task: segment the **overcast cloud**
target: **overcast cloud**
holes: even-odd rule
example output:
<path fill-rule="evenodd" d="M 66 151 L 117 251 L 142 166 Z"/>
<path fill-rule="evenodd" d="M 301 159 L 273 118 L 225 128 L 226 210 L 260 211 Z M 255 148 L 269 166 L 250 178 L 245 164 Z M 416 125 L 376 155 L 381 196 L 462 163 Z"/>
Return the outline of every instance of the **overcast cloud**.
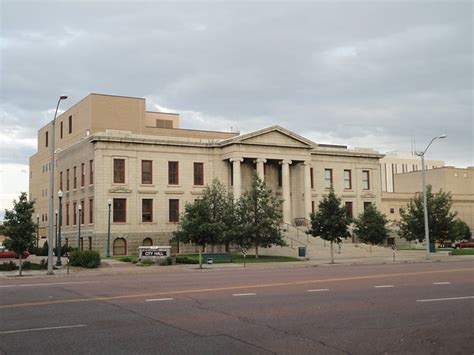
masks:
<path fill-rule="evenodd" d="M 283 126 L 319 143 L 333 143 L 374 148 L 382 152 L 411 149 L 410 135 L 415 135 L 418 148 L 423 148 L 433 136 L 446 133 L 449 138 L 431 147 L 427 158 L 446 160 L 446 164 L 464 167 L 473 164 L 473 27 L 472 1 L 400 1 L 234 2 L 187 3 L 111 1 L 0 1 L 1 99 L 0 209 L 10 208 L 12 199 L 27 189 L 28 158 L 36 150 L 36 130 L 52 119 L 57 98 L 63 93 L 70 97 L 62 106 L 64 110 L 92 92 L 146 97 L 149 111 L 163 108 L 181 113 L 181 126 L 185 128 L 229 130 L 233 128 L 245 132 L 276 124 Z"/>

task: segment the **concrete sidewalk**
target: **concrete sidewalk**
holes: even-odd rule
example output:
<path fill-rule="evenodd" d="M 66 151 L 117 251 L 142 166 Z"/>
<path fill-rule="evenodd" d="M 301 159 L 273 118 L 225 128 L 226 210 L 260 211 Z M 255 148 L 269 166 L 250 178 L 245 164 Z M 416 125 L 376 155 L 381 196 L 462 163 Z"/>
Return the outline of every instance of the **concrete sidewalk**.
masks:
<path fill-rule="evenodd" d="M 474 256 L 470 255 L 462 256 L 452 256 L 447 252 L 443 252 L 431 253 L 431 260 L 426 260 L 425 250 L 402 250 L 395 253 L 395 262 L 392 255 L 376 253 L 375 254 L 361 257 L 342 252 L 341 254 L 335 253 L 335 264 L 330 264 L 330 258 L 325 256 L 323 257 L 314 257 L 309 260 L 297 262 L 256 263 L 247 263 L 245 268 L 279 268 L 323 266 L 334 267 L 341 265 L 372 265 L 406 263 L 454 262 L 470 260 L 474 262 Z M 67 276 L 108 275 L 125 273 L 129 274 L 175 272 L 183 271 L 192 272 L 199 270 L 199 266 L 195 264 L 186 264 L 163 266 L 154 265 L 150 266 L 139 266 L 131 263 L 118 261 L 113 259 L 103 259 L 100 267 L 95 269 L 86 269 L 78 267 L 70 267 L 69 270 L 65 264 L 60 268 L 54 270 L 54 275 L 49 276 Z M 222 264 L 204 265 L 203 271 L 222 270 L 237 269 L 244 268 L 243 264 L 227 263 L 229 264 Z M 47 276 L 46 270 L 23 270 L 23 276 L 28 277 L 40 277 Z M 18 270 L 13 271 L 6 271 L 0 272 L 0 278 L 14 278 L 18 277 Z M 35 263 L 39 263 L 45 257 L 29 256 L 28 261 Z M 6 259 L 2 262 L 7 262 L 11 259 Z"/>

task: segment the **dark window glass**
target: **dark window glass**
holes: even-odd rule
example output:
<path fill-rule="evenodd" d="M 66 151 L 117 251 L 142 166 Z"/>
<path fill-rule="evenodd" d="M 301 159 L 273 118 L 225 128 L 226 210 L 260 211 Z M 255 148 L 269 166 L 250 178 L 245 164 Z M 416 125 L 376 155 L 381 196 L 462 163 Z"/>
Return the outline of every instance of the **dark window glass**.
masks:
<path fill-rule="evenodd" d="M 150 160 L 142 160 L 142 184 L 152 184 L 152 161 Z"/>
<path fill-rule="evenodd" d="M 314 169 L 312 168 L 310 168 L 310 179 L 311 189 L 314 189 Z"/>
<path fill-rule="evenodd" d="M 114 159 L 114 183 L 125 183 L 125 159 Z"/>
<path fill-rule="evenodd" d="M 368 208 L 368 207 L 372 205 L 372 203 L 370 202 L 364 202 L 363 204 L 364 206 L 364 210 Z"/>
<path fill-rule="evenodd" d="M 169 222 L 179 222 L 179 200 L 177 199 L 170 199 L 169 202 Z"/>
<path fill-rule="evenodd" d="M 345 205 L 347 216 L 351 219 L 353 219 L 353 202 L 351 202 L 347 201 L 346 203 L 345 201 Z"/>
<path fill-rule="evenodd" d="M 93 222 L 93 210 L 94 206 L 93 203 L 93 199 L 89 199 L 89 223 L 92 224 Z"/>
<path fill-rule="evenodd" d="M 70 183 L 69 174 L 70 176 L 69 172 L 69 169 L 67 169 L 66 172 L 66 190 L 69 191 L 70 189 Z"/>
<path fill-rule="evenodd" d="M 327 189 L 331 188 L 333 182 L 333 178 L 332 169 L 325 169 L 325 188 Z"/>
<path fill-rule="evenodd" d="M 344 170 L 344 189 L 352 189 L 351 172 L 351 170 Z"/>
<path fill-rule="evenodd" d="M 153 199 L 142 199 L 142 222 L 152 222 L 153 220 Z"/>
<path fill-rule="evenodd" d="M 73 133 L 72 132 L 72 116 L 73 115 L 69 116 L 68 122 L 69 124 L 69 134 Z"/>
<path fill-rule="evenodd" d="M 73 225 L 76 225 L 77 223 L 77 203 L 73 203 Z"/>
<path fill-rule="evenodd" d="M 59 183 L 60 187 L 59 187 L 62 192 L 63 188 L 63 173 L 61 170 L 60 175 L 60 179 Z"/>
<path fill-rule="evenodd" d="M 370 172 L 367 170 L 363 170 L 362 173 L 362 186 L 363 190 L 369 190 L 370 188 Z"/>
<path fill-rule="evenodd" d="M 204 174 L 203 163 L 194 163 L 194 185 L 204 185 Z"/>
<path fill-rule="evenodd" d="M 75 165 L 73 168 L 73 189 L 76 189 L 77 187 L 77 168 Z"/>
<path fill-rule="evenodd" d="M 84 218 L 85 214 L 85 201 L 83 200 L 79 203 L 81 203 L 80 222 L 82 224 L 84 224 L 85 216 Z"/>
<path fill-rule="evenodd" d="M 113 201 L 113 222 L 126 222 L 126 199 L 118 198 L 114 198 Z"/>
<path fill-rule="evenodd" d="M 278 187 L 282 187 L 282 167 L 280 164 L 278 167 Z"/>
<path fill-rule="evenodd" d="M 85 164 L 83 163 L 81 163 L 81 187 L 84 187 L 85 183 Z"/>
<path fill-rule="evenodd" d="M 45 133 L 45 147 L 48 147 L 49 141 L 49 133 L 47 130 Z"/>
<path fill-rule="evenodd" d="M 60 137 L 62 140 L 63 136 L 63 121 L 61 121 L 60 124 Z"/>
<path fill-rule="evenodd" d="M 179 163 L 175 161 L 172 161 L 168 162 L 168 184 L 171 185 L 178 185 L 179 183 Z"/>
<path fill-rule="evenodd" d="M 89 163 L 89 174 L 90 184 L 91 186 L 94 182 L 94 179 L 93 160 L 90 160 Z"/>
<path fill-rule="evenodd" d="M 66 226 L 69 226 L 70 224 L 70 219 L 69 208 L 69 204 L 66 204 L 65 211 L 66 209 Z"/>

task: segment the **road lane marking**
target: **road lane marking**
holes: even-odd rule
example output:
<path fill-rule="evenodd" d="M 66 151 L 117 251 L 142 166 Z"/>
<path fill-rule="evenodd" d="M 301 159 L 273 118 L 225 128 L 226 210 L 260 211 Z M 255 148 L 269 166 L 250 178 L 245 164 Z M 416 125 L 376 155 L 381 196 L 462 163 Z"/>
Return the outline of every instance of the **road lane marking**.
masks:
<path fill-rule="evenodd" d="M 374 288 L 392 288 L 395 286 L 393 285 L 376 285 L 378 286 L 374 286 Z"/>
<path fill-rule="evenodd" d="M 78 284 L 97 283 L 100 281 L 79 281 L 77 282 L 67 282 L 47 283 L 29 284 L 9 285 L 0 285 L 1 288 L 18 287 L 29 287 L 42 286 L 59 285 Z"/>
<path fill-rule="evenodd" d="M 450 282 L 434 282 L 433 285 L 445 285 L 452 284 Z"/>
<path fill-rule="evenodd" d="M 231 295 L 237 297 L 244 296 L 254 296 L 257 294 L 255 293 L 242 293 L 238 294 L 233 294 Z"/>
<path fill-rule="evenodd" d="M 233 290 L 238 290 L 262 288 L 315 284 L 320 283 L 374 279 L 412 276 L 417 275 L 422 275 L 459 272 L 473 272 L 474 268 L 462 268 L 460 269 L 454 269 L 412 272 L 404 273 L 398 273 L 375 275 L 370 275 L 338 278 L 309 280 L 286 282 L 263 284 L 258 284 L 199 289 L 180 290 L 135 294 L 96 297 L 80 298 L 73 298 L 48 301 L 41 301 L 0 305 L 0 309 L 4 309 L 24 307 L 52 305 L 57 304 L 103 301 L 109 301 L 127 299 L 153 297 L 187 294 L 218 292 Z"/>
<path fill-rule="evenodd" d="M 320 292 L 331 291 L 328 289 L 309 289 L 311 290 L 307 290 L 307 292 Z"/>
<path fill-rule="evenodd" d="M 428 302 L 445 301 L 459 300 L 470 299 L 474 299 L 474 296 L 465 296 L 463 297 L 458 297 L 444 298 L 430 299 L 426 299 L 416 300 L 416 302 Z"/>
<path fill-rule="evenodd" d="M 173 298 L 160 298 L 156 299 L 147 299 L 144 301 L 149 302 L 164 301 L 171 301 L 175 299 Z"/>
<path fill-rule="evenodd" d="M 36 328 L 24 329 L 16 330 L 4 331 L 0 331 L 0 335 L 5 334 L 12 334 L 26 332 L 40 331 L 53 330 L 65 329 L 76 328 L 85 327 L 88 325 L 81 324 L 77 324 L 79 325 L 61 326 L 52 327 Z"/>

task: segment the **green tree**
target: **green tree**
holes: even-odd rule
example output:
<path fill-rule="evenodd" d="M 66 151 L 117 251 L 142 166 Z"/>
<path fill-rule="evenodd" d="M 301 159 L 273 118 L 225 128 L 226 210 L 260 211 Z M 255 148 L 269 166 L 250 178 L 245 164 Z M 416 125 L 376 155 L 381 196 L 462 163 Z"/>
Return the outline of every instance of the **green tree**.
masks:
<path fill-rule="evenodd" d="M 18 201 L 13 200 L 14 205 L 12 210 L 5 210 L 3 229 L 3 234 L 9 238 L 5 243 L 6 247 L 18 254 L 19 258 L 19 275 L 22 276 L 22 261 L 23 253 L 34 244 L 35 238 L 36 224 L 33 222 L 32 217 L 34 210 L 34 201 L 28 201 L 26 193 L 22 192 Z"/>
<path fill-rule="evenodd" d="M 450 241 L 453 242 L 457 240 L 469 240 L 472 236 L 471 230 L 470 229 L 468 225 L 463 220 L 459 219 L 455 219 L 454 221 L 454 225 Z"/>
<path fill-rule="evenodd" d="M 235 224 L 231 231 L 233 243 L 243 248 L 255 247 L 255 257 L 258 258 L 258 248 L 262 247 L 266 248 L 275 245 L 285 246 L 280 226 L 282 215 L 281 208 L 282 202 L 273 195 L 271 190 L 267 188 L 264 182 L 259 178 L 257 174 L 254 174 L 251 188 L 246 192 L 242 196 L 237 203 L 235 214 Z"/>
<path fill-rule="evenodd" d="M 443 242 L 451 240 L 454 224 L 454 219 L 458 213 L 451 212 L 452 200 L 451 193 L 440 190 L 438 193 L 433 193 L 431 185 L 428 185 L 426 189 L 429 231 L 430 239 L 433 243 L 436 240 Z M 417 193 L 409 202 L 406 208 L 400 211 L 401 218 L 398 224 L 399 228 L 398 234 L 407 240 L 412 241 L 414 240 L 423 241 L 425 236 L 424 223 L 424 206 L 422 193 Z"/>
<path fill-rule="evenodd" d="M 311 227 L 308 233 L 315 237 L 321 237 L 323 240 L 330 241 L 331 255 L 331 263 L 334 263 L 334 257 L 333 246 L 334 242 L 338 242 L 348 237 L 348 226 L 350 222 L 349 218 L 348 218 L 346 209 L 341 204 L 341 199 L 335 195 L 333 188 L 331 188 L 329 194 L 320 201 L 317 212 L 311 214 Z"/>
<path fill-rule="evenodd" d="M 378 210 L 375 205 L 370 204 L 358 217 L 354 222 L 355 226 L 354 232 L 357 236 L 362 242 L 370 244 L 370 251 L 372 251 L 372 245 L 382 244 L 388 237 L 389 232 L 385 225 L 389 222 L 388 221 L 385 215 Z"/>
<path fill-rule="evenodd" d="M 190 242 L 200 246 L 200 266 L 202 269 L 202 263 L 201 252 L 205 250 L 206 245 L 214 245 L 226 243 L 226 232 L 232 227 L 228 224 L 233 219 L 229 216 L 232 212 L 233 199 L 232 195 L 227 193 L 225 188 L 216 178 L 210 186 L 206 186 L 202 196 L 192 203 L 186 204 L 185 210 L 182 216 L 180 225 L 177 231 L 173 233 L 175 239 L 181 242 Z"/>

